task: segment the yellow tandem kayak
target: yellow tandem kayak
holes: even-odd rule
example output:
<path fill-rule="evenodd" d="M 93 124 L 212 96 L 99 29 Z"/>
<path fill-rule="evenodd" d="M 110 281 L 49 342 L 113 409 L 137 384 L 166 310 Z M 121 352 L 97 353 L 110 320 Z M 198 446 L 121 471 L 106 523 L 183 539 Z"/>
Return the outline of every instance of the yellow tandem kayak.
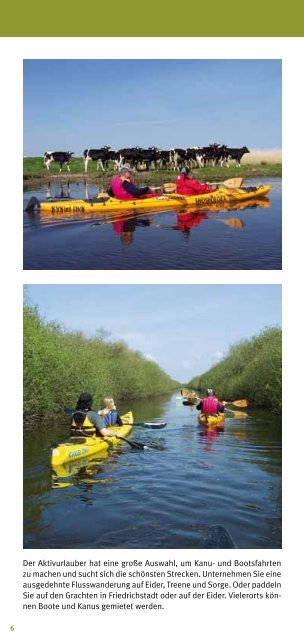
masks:
<path fill-rule="evenodd" d="M 108 450 L 120 444 L 123 441 L 116 437 L 100 437 L 93 435 L 95 436 L 72 436 L 67 442 L 59 444 L 59 445 L 51 450 L 51 466 L 56 467 L 77 460 L 91 456 L 93 454 L 101 452 L 107 452 Z M 133 426 L 133 415 L 131 411 L 121 417 L 123 424 L 121 427 L 115 426 L 111 426 L 111 430 L 115 431 L 125 438 L 129 434 Z"/>
<path fill-rule="evenodd" d="M 211 426 L 220 426 L 223 424 L 224 420 L 224 414 L 211 415 L 201 414 L 198 417 L 198 421 L 200 425 Z"/>
<path fill-rule="evenodd" d="M 40 201 L 34 197 L 28 203 L 26 209 L 28 211 L 37 209 L 46 212 L 56 214 L 75 214 L 99 212 L 108 213 L 123 211 L 151 210 L 174 209 L 181 207 L 194 206 L 199 208 L 210 207 L 217 205 L 230 203 L 241 202 L 264 197 L 270 190 L 270 185 L 261 185 L 257 187 L 238 188 L 220 188 L 213 192 L 199 195 L 189 196 L 185 196 L 178 194 L 164 194 L 151 198 L 143 198 L 126 201 L 116 199 L 111 197 L 105 198 L 97 198 L 84 200 L 54 200 Z"/>

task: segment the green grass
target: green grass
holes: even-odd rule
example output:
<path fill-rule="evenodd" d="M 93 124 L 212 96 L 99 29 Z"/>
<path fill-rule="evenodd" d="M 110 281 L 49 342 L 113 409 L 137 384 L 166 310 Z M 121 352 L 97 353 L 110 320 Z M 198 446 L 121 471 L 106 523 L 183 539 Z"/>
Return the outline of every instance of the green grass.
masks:
<path fill-rule="evenodd" d="M 85 177 L 87 175 L 89 179 L 102 177 L 109 180 L 115 171 L 114 170 L 104 173 L 100 169 L 96 170 L 96 162 L 89 162 L 88 167 L 88 174 L 84 174 L 84 166 L 82 158 L 72 158 L 70 162 L 70 174 L 65 167 L 60 174 L 60 167 L 58 163 L 51 163 L 49 172 L 43 165 L 43 158 L 30 158 L 24 158 L 24 180 L 38 179 L 49 179 L 53 176 L 71 177 L 81 174 Z M 209 166 L 203 169 L 194 169 L 191 174 L 198 179 L 211 181 L 216 180 L 222 180 L 240 175 L 246 178 L 259 177 L 281 177 L 282 173 L 282 164 L 262 161 L 260 163 L 250 164 L 244 164 L 240 167 L 236 167 L 233 163 L 229 168 L 225 167 L 215 167 Z M 159 183 L 176 179 L 176 172 L 170 171 L 140 171 L 136 173 L 136 181 L 149 184 Z"/>
<path fill-rule="evenodd" d="M 266 328 L 261 333 L 250 340 L 246 340 L 232 346 L 227 356 L 220 362 L 205 373 L 192 379 L 188 384 L 189 387 L 205 392 L 207 388 L 214 388 L 218 396 L 226 400 L 247 399 L 252 406 L 269 409 L 276 413 L 280 413 L 282 404 L 282 333 L 280 328 Z"/>
<path fill-rule="evenodd" d="M 103 397 L 113 396 L 117 402 L 124 400 L 132 405 L 132 399 L 152 397 L 172 391 L 178 386 L 158 365 L 145 358 L 140 352 L 130 350 L 125 343 L 105 340 L 106 332 L 100 330 L 95 338 L 85 338 L 81 332 L 70 332 L 57 323 L 47 323 L 40 318 L 38 310 L 25 303 L 24 310 L 24 409 L 25 423 L 62 413 L 63 406 L 74 406 L 80 393 L 86 390 L 94 395 L 94 406 L 101 406 Z"/>

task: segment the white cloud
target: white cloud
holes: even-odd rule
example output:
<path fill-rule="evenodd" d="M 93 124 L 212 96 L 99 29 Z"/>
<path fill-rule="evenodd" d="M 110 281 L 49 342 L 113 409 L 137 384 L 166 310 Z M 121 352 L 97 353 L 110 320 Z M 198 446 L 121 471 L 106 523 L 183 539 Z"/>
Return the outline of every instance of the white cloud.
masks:
<path fill-rule="evenodd" d="M 222 351 L 216 351 L 214 354 L 214 355 L 216 359 L 220 359 L 224 357 L 224 352 Z"/>

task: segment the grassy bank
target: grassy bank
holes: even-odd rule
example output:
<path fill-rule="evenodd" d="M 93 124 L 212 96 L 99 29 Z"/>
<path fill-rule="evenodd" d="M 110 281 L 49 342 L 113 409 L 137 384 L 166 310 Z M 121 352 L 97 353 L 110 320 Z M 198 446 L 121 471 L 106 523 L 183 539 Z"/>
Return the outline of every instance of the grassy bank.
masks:
<path fill-rule="evenodd" d="M 281 328 L 270 328 L 262 331 L 259 335 L 255 336 L 250 340 L 246 340 L 232 346 L 227 356 L 220 362 L 205 373 L 192 379 L 187 385 L 204 393 L 210 387 L 215 389 L 219 397 L 231 400 L 242 398 L 246 398 L 252 406 L 270 409 L 276 413 L 280 413 L 282 401 L 282 341 Z"/>
<path fill-rule="evenodd" d="M 99 406 L 104 396 L 114 396 L 117 402 L 127 400 L 142 398 L 156 396 L 173 390 L 178 385 L 156 364 L 148 360 L 139 352 L 130 350 L 124 342 L 105 341 L 101 330 L 100 337 L 88 339 L 79 332 L 69 332 L 56 323 L 46 323 L 40 317 L 37 309 L 26 304 L 24 308 L 24 408 L 25 422 L 29 423 L 32 419 L 43 418 L 61 413 L 64 406 L 74 406 L 78 396 L 82 391 L 89 391 L 94 395 L 95 406 Z"/>
<path fill-rule="evenodd" d="M 248 162 L 243 160 L 241 167 L 236 167 L 234 161 L 229 168 L 227 167 L 215 167 L 209 166 L 202 169 L 193 169 L 192 174 L 199 179 L 212 181 L 215 180 L 223 180 L 228 178 L 242 175 L 246 178 L 250 178 L 257 177 L 261 178 L 272 177 L 281 177 L 282 173 L 282 164 L 277 156 L 252 156 L 248 154 Z M 35 179 L 44 180 L 54 178 L 59 178 L 64 179 L 68 176 L 70 180 L 87 178 L 88 181 L 102 178 L 106 181 L 112 177 L 114 170 L 103 173 L 100 169 L 96 170 L 96 163 L 90 162 L 88 166 L 88 173 L 84 174 L 84 167 L 82 158 L 72 158 L 70 162 L 70 174 L 65 167 L 60 174 L 60 168 L 58 163 L 52 163 L 48 172 L 43 165 L 43 158 L 24 158 L 24 166 L 23 173 L 25 182 Z M 137 182 L 141 181 L 150 184 L 168 181 L 176 178 L 176 174 L 172 170 L 168 171 L 138 171 L 136 175 Z"/>

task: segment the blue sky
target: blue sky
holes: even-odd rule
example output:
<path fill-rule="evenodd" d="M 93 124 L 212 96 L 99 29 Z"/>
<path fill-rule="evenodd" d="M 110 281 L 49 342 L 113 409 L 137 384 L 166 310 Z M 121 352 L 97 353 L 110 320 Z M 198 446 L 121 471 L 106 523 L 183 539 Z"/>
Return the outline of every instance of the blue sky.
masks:
<path fill-rule="evenodd" d="M 249 338 L 267 326 L 281 326 L 281 287 L 276 285 L 27 285 L 26 294 L 31 303 L 38 305 L 42 318 L 61 321 L 68 329 L 79 330 L 88 336 L 95 335 L 99 327 L 111 332 L 111 339 L 124 339 L 132 349 L 139 350 L 146 356 L 155 361 L 170 375 L 181 382 L 187 382 L 194 376 L 207 370 L 224 356 L 230 346 L 241 339 Z"/>
<path fill-rule="evenodd" d="M 203 146 L 215 142 L 237 147 L 245 145 L 250 149 L 281 148 L 281 60 L 24 60 L 24 156 L 41 156 L 47 150 L 69 150 L 80 156 L 86 147 L 110 146 L 114 149 L 138 145 L 143 147 L 156 146 L 161 148 Z"/>

